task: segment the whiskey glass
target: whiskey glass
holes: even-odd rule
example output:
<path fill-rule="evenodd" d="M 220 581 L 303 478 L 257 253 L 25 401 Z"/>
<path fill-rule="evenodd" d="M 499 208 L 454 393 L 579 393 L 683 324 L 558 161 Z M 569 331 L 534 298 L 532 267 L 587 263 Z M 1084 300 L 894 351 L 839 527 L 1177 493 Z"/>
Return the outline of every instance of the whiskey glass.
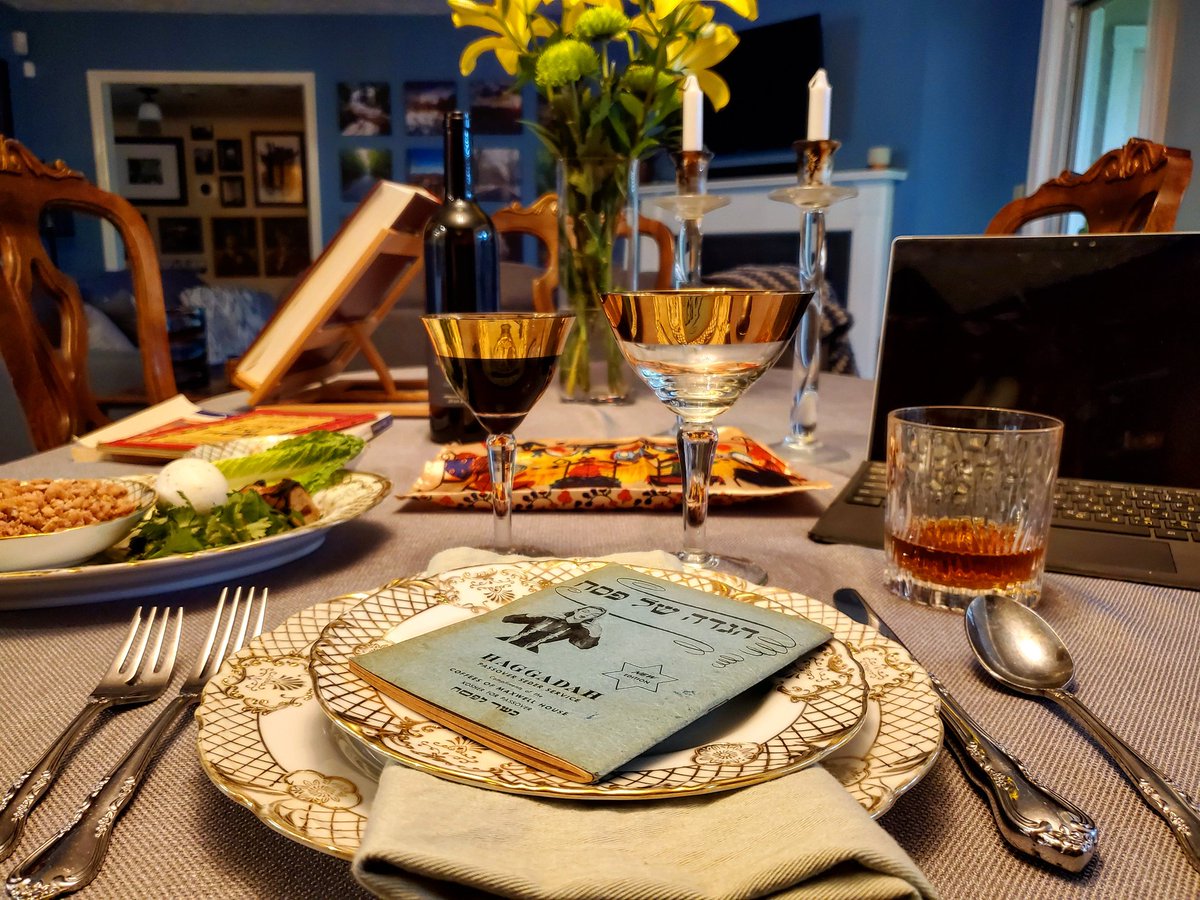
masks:
<path fill-rule="evenodd" d="M 1062 421 L 1040 414 L 996 408 L 930 406 L 890 411 L 887 423 L 887 484 L 884 508 L 884 542 L 887 584 L 894 593 L 919 603 L 963 610 L 976 595 L 998 593 L 1032 607 L 1040 595 L 1063 429 Z"/>

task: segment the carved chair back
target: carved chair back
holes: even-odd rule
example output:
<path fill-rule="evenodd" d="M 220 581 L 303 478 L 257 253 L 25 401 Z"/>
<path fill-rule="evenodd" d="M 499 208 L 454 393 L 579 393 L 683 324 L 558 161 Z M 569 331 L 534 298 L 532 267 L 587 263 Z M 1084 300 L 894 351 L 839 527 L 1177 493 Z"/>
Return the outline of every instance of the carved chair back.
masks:
<path fill-rule="evenodd" d="M 1083 174 L 1066 171 L 1041 186 L 1033 194 L 1007 203 L 993 218 L 987 227 L 985 234 L 1012 234 L 1027 222 L 1048 216 L 1076 212 L 1085 215 L 1089 232 L 1097 233 L 1169 231 L 1173 229 L 1182 195 L 1191 178 L 1192 160 L 1189 150 L 1170 147 L 1133 137 L 1121 148 L 1107 152 Z"/>
<path fill-rule="evenodd" d="M 559 278 L 557 196 L 551 192 L 541 196 L 528 208 L 515 203 L 492 214 L 493 223 L 500 234 L 530 234 L 537 238 L 545 248 L 547 264 L 542 274 L 533 279 L 532 294 L 534 310 L 538 312 L 553 312 L 556 307 L 554 294 Z"/>
<path fill-rule="evenodd" d="M 147 399 L 152 403 L 170 398 L 176 391 L 170 356 L 160 271 L 149 229 L 141 215 L 123 198 L 100 190 L 60 160 L 48 166 L 16 140 L 0 136 L 0 323 L 0 348 L 37 449 L 42 450 L 58 446 L 90 428 L 108 422 L 89 386 L 87 363 L 87 319 L 76 283 L 53 264 L 40 237 L 39 222 L 46 207 L 59 207 L 102 218 L 115 226 L 124 243 L 133 282 L 139 343 Z M 43 301 L 50 306 L 51 327 L 47 328 L 36 304 Z"/>

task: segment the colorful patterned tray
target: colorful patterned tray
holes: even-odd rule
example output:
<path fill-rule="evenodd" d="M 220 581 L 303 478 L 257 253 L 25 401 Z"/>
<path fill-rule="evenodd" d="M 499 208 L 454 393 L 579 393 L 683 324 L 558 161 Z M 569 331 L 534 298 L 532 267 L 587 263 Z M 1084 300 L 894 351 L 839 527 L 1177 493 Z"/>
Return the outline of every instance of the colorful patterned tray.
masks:
<path fill-rule="evenodd" d="M 681 503 L 682 479 L 674 437 L 661 436 L 581 442 L 577 440 L 533 440 L 520 442 L 513 490 L 516 509 L 655 508 L 677 507 Z M 829 483 L 809 480 L 791 471 L 782 460 L 735 428 L 722 429 L 713 468 L 710 499 L 716 505 L 831 487 Z M 491 510 L 489 474 L 484 444 L 449 444 L 426 465 L 420 477 L 401 498 L 427 501 L 444 506 Z"/>

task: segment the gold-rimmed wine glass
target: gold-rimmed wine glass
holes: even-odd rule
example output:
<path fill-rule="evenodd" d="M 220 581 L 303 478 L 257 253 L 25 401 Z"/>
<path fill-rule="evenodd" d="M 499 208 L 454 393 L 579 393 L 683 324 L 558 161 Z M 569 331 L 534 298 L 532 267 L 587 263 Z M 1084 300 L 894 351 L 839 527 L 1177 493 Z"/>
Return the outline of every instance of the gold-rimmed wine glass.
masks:
<path fill-rule="evenodd" d="M 681 420 L 676 441 L 684 475 L 683 494 L 684 548 L 675 554 L 686 564 L 736 574 L 754 583 L 765 583 L 766 570 L 749 560 L 715 555 L 706 548 L 705 533 L 710 479 L 718 436 L 712 420 L 727 409 L 776 361 L 790 340 L 813 293 L 721 288 L 681 288 L 677 289 L 604 293 L 601 303 L 624 356 L 647 385 Z"/>
<path fill-rule="evenodd" d="M 514 432 L 549 385 L 574 314 L 502 312 L 498 313 L 447 313 L 423 315 L 422 320 L 447 381 L 488 432 L 486 444 L 491 483 L 494 533 L 493 551 L 526 555 L 545 555 L 539 551 L 514 547 L 512 539 L 512 491 L 516 452 Z"/>

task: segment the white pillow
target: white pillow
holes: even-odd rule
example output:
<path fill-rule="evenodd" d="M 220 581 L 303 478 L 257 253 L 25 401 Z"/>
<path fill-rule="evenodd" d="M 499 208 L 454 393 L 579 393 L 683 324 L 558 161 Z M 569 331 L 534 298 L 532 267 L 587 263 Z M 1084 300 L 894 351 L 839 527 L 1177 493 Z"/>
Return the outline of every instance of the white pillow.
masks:
<path fill-rule="evenodd" d="M 108 316 L 88 303 L 82 304 L 86 315 L 88 333 L 88 345 L 90 350 L 111 351 L 123 351 L 136 352 L 136 347 Z"/>

